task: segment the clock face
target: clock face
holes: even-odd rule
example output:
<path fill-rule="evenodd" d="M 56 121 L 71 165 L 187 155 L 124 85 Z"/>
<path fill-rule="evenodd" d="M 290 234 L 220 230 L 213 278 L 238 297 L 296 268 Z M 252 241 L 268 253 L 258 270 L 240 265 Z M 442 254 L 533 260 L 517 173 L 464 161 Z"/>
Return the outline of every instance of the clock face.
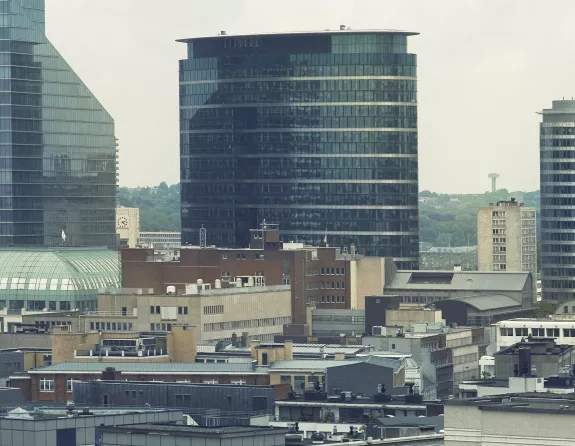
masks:
<path fill-rule="evenodd" d="M 128 220 L 126 217 L 122 216 L 123 217 L 119 217 L 117 221 L 117 227 L 120 228 L 127 228 L 128 226 L 129 221 Z"/>

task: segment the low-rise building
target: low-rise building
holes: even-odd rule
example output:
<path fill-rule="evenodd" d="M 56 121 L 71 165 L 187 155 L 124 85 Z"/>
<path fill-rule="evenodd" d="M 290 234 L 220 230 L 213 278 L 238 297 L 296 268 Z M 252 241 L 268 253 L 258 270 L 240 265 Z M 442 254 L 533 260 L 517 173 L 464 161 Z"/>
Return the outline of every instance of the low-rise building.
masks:
<path fill-rule="evenodd" d="M 74 381 L 113 380 L 128 379 L 138 381 L 151 381 L 170 382 L 185 381 L 193 383 L 224 384 L 270 385 L 268 371 L 254 370 L 252 364 L 235 364 L 146 362 L 111 362 L 107 363 L 93 362 L 65 362 L 49 366 L 33 369 L 24 374 L 10 376 L 10 386 L 20 388 L 25 397 L 26 401 L 46 401 L 65 402 L 71 400 Z M 109 398 L 104 395 L 101 404 L 109 404 Z"/>
<path fill-rule="evenodd" d="M 571 315 L 554 315 L 549 318 L 517 318 L 496 322 L 495 326 L 496 346 L 497 350 L 508 347 L 531 338 L 535 340 L 543 338 L 555 339 L 556 344 L 575 345 L 575 318 Z"/>
<path fill-rule="evenodd" d="M 39 367 L 51 364 L 52 360 L 51 349 L 42 349 L 12 348 L 10 349 L 0 349 L 0 387 L 6 386 L 10 375 L 17 373 L 22 373 L 37 367 Z"/>
<path fill-rule="evenodd" d="M 468 326 L 488 326 L 495 322 L 512 317 L 531 316 L 533 312 L 534 283 L 530 272 L 487 272 L 465 271 L 396 271 L 392 269 L 389 274 L 390 278 L 385 285 L 383 295 L 399 296 L 400 304 L 416 306 L 432 305 L 441 310 L 448 324 L 455 323 Z"/>
<path fill-rule="evenodd" d="M 528 394 L 510 394 L 485 398 L 455 399 L 445 401 L 445 446 L 458 446 L 465 445 L 488 446 L 495 444 L 540 445 L 559 446 L 572 444 L 575 433 L 575 409 L 572 395 L 566 395 L 530 393 Z"/>
<path fill-rule="evenodd" d="M 254 417 L 260 417 L 264 415 L 274 415 L 274 400 L 279 399 L 287 399 L 290 389 L 288 385 L 279 386 L 247 385 L 244 381 L 238 380 L 236 384 L 216 384 L 208 385 L 183 382 L 151 382 L 129 381 L 108 381 L 96 380 L 87 382 L 75 381 L 73 387 L 73 402 L 80 407 L 94 407 L 102 404 L 105 394 L 108 399 L 108 404 L 112 406 L 144 406 L 174 408 L 183 409 L 194 418 L 195 422 L 202 426 L 206 424 L 205 416 L 219 417 L 219 425 L 236 424 L 249 425 Z"/>
<path fill-rule="evenodd" d="M 105 427 L 101 428 L 102 436 L 102 446 L 137 445 L 160 445 L 159 440 L 165 445 L 194 446 L 198 444 L 216 446 L 240 446 L 248 444 L 263 446 L 285 446 L 288 429 L 266 427 L 260 426 L 232 426 L 213 428 L 152 423 L 142 424 L 129 424 L 113 427 Z"/>
<path fill-rule="evenodd" d="M 137 315 L 133 327 L 138 331 L 171 331 L 175 325 L 190 325 L 198 327 L 198 336 L 200 340 L 231 340 L 234 334 L 247 333 L 248 338 L 273 342 L 274 336 L 282 334 L 284 324 L 291 324 L 291 293 L 289 285 L 263 286 L 255 286 L 250 280 L 246 286 L 227 288 L 218 288 L 218 283 L 213 287 L 209 284 L 200 283 L 188 286 L 183 292 L 176 293 L 175 289 L 163 294 L 150 294 L 148 290 L 138 290 L 134 292 L 118 290 L 98 295 L 98 311 L 113 314 Z M 98 330 L 97 320 L 87 319 L 88 325 L 84 330 Z"/>
<path fill-rule="evenodd" d="M 365 327 L 365 310 L 357 309 L 333 309 L 315 308 L 311 310 L 312 316 L 311 326 L 312 330 L 312 336 L 319 337 L 329 336 L 342 337 L 351 337 L 363 335 Z"/>
<path fill-rule="evenodd" d="M 503 379 L 514 376 L 530 375 L 531 374 L 542 377 L 547 377 L 557 375 L 566 368 L 572 368 L 575 363 L 575 346 L 558 344 L 552 339 L 538 339 L 536 340 L 528 338 L 526 341 L 515 344 L 509 347 L 503 348 L 494 354 L 494 364 L 495 374 L 494 378 L 499 379 Z"/>
<path fill-rule="evenodd" d="M 181 247 L 181 232 L 157 232 L 141 231 L 139 234 L 138 247 L 143 248 L 148 248 L 156 250 L 165 251 L 179 250 Z"/>
<path fill-rule="evenodd" d="M 72 406 L 69 407 L 36 407 L 29 410 L 18 407 L 8 411 L 6 415 L 0 418 L 0 446 L 35 445 L 60 446 L 77 445 L 75 446 L 103 445 L 102 430 L 107 426 L 123 425 L 133 423 L 151 423 L 155 422 L 172 423 L 183 423 L 183 411 L 173 409 L 156 409 L 88 408 L 77 410 Z"/>
<path fill-rule="evenodd" d="M 265 286 L 246 286 L 230 288 L 214 288 L 208 284 L 195 284 L 179 295 L 174 292 L 153 295 L 152 289 L 117 289 L 103 292 L 98 295 L 98 311 L 74 311 L 37 313 L 21 317 L 25 326 L 49 331 L 52 327 L 69 326 L 71 331 L 146 332 L 171 332 L 174 326 L 188 325 L 197 327 L 199 340 L 206 341 L 232 340 L 233 335 L 245 335 L 249 338 L 273 342 L 274 336 L 283 334 L 283 325 L 291 323 L 291 294 L 289 285 Z"/>

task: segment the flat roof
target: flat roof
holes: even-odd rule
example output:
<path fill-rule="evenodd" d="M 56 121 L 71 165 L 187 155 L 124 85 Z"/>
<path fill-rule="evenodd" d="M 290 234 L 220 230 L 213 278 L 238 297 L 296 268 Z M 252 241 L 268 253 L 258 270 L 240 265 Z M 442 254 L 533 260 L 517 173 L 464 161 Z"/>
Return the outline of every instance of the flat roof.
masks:
<path fill-rule="evenodd" d="M 100 373 L 104 372 L 106 368 L 114 368 L 116 372 L 120 372 L 123 374 L 144 374 L 155 375 L 178 374 L 215 374 L 219 373 L 230 374 L 262 374 L 254 371 L 251 363 L 202 363 L 148 362 L 65 362 L 33 369 L 28 372 L 30 374 L 43 374 L 66 373 L 71 374 L 94 373 Z"/>
<path fill-rule="evenodd" d="M 169 433 L 178 436 L 187 436 L 198 437 L 207 436 L 211 437 L 228 436 L 232 435 L 234 436 L 276 434 L 284 434 L 288 432 L 288 429 L 284 428 L 260 427 L 256 426 L 237 426 L 213 427 L 206 427 L 160 423 L 147 423 L 145 424 L 131 424 L 112 427 L 104 427 L 100 429 L 104 431 L 117 432 L 119 431 L 124 432 L 128 431 L 134 433 Z"/>
<path fill-rule="evenodd" d="M 231 37 L 236 38 L 245 37 L 268 36 L 284 36 L 286 37 L 294 35 L 308 35 L 343 34 L 393 34 L 409 36 L 415 36 L 421 33 L 401 30 L 385 29 L 350 29 L 338 29 L 330 30 L 330 29 L 306 31 L 271 32 L 250 33 L 228 34 L 219 34 L 211 36 L 201 36 L 189 38 L 178 39 L 175 41 L 186 43 L 197 40 L 224 38 Z"/>

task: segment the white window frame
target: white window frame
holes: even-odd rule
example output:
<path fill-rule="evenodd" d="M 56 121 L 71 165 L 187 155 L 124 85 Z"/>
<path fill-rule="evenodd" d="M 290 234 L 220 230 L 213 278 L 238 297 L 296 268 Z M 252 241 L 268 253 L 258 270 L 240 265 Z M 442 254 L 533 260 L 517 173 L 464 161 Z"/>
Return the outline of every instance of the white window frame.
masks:
<path fill-rule="evenodd" d="M 41 378 L 40 383 L 40 392 L 54 392 L 54 383 L 55 383 L 54 379 Z"/>

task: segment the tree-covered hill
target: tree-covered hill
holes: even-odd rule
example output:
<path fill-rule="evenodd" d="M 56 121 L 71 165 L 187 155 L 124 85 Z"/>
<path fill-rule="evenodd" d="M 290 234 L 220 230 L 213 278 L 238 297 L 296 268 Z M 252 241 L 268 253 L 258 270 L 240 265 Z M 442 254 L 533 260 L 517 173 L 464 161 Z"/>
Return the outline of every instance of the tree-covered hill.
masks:
<path fill-rule="evenodd" d="M 168 186 L 164 181 L 156 187 L 145 187 L 131 188 L 121 187 L 118 192 L 118 201 L 121 206 L 128 207 L 138 207 L 140 210 L 140 230 L 145 232 L 150 231 L 159 231 L 180 232 L 180 184 Z"/>
<path fill-rule="evenodd" d="M 539 207 L 539 191 L 531 192 L 510 192 L 504 189 L 494 193 L 472 194 L 439 194 L 429 191 L 420 192 L 420 234 L 421 242 L 428 246 L 460 246 L 476 244 L 477 233 L 476 216 L 477 208 L 502 200 L 507 200 L 513 197 L 529 206 Z M 155 187 L 120 188 L 118 196 L 119 205 L 129 207 L 140 207 L 141 231 L 180 231 L 180 184 L 168 185 L 164 182 Z"/>

